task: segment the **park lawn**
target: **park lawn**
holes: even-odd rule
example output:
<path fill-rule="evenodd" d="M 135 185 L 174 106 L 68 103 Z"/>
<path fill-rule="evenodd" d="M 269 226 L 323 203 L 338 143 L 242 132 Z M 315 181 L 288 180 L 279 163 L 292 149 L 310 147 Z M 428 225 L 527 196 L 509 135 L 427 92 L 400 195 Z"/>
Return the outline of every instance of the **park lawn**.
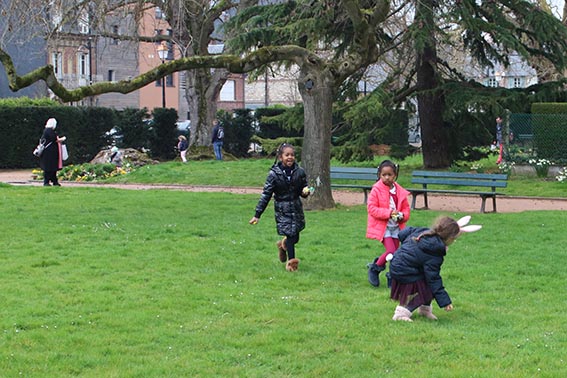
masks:
<path fill-rule="evenodd" d="M 103 188 L 2 187 L 0 191 L 2 222 L 0 265 L 0 324 L 1 328 L 0 369 L 2 376 L 49 377 L 415 377 L 558 377 L 566 375 L 566 262 L 565 213 L 557 211 L 504 214 L 473 214 L 473 222 L 485 226 L 480 232 L 464 235 L 450 248 L 441 274 L 456 309 L 449 314 L 433 306 L 440 321 L 434 322 L 419 317 L 412 323 L 391 321 L 396 304 L 388 299 L 388 289 L 371 287 L 367 281 L 365 264 L 382 251 L 379 241 L 365 239 L 366 215 L 365 206 L 306 212 L 307 226 L 298 245 L 299 272 L 288 273 L 277 259 L 276 236 L 271 205 L 255 227 L 248 224 L 258 197 L 253 195 L 152 190 L 137 191 Z M 429 225 L 440 212 L 413 211 L 410 225 Z"/>
<path fill-rule="evenodd" d="M 107 182 L 180 184 L 249 187 L 262 188 L 268 172 L 273 163 L 273 159 L 244 159 L 236 161 L 191 161 L 186 164 L 179 162 L 168 162 L 140 168 L 126 175 L 110 178 Z M 562 198 L 567 197 L 567 182 L 558 182 L 552 178 L 544 179 L 515 175 L 510 175 L 507 188 L 497 189 L 498 192 L 510 196 L 528 196 Z M 400 162 L 400 173 L 397 181 L 404 187 L 409 188 L 420 187 L 411 183 L 411 170 L 421 169 L 415 156 Z M 359 163 L 355 166 L 377 167 L 381 160 L 377 158 L 374 162 Z M 474 187 L 467 190 L 480 190 Z"/>

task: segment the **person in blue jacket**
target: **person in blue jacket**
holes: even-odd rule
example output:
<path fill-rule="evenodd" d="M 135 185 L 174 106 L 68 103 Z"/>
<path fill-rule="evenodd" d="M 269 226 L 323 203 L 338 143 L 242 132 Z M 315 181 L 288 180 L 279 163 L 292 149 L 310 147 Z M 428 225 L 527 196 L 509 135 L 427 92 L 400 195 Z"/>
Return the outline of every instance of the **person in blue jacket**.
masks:
<path fill-rule="evenodd" d="M 216 160 L 223 160 L 222 153 L 222 149 L 224 142 L 224 129 L 217 119 L 214 119 L 213 122 L 214 127 L 212 133 L 212 142 Z"/>
<path fill-rule="evenodd" d="M 407 227 L 398 234 L 401 245 L 394 255 L 390 263 L 391 287 L 390 297 L 394 300 L 400 301 L 394 312 L 393 320 L 412 321 L 411 316 L 414 310 L 418 309 L 418 314 L 433 320 L 438 319 L 432 312 L 431 301 L 435 299 L 439 307 L 449 311 L 453 310 L 452 301 L 444 287 L 440 272 L 448 246 L 463 232 L 470 232 L 478 230 L 481 226 L 472 226 L 462 227 L 463 223 L 467 224 L 470 217 L 465 217 L 458 221 L 446 216 L 437 219 L 432 228 L 418 227 Z"/>
<path fill-rule="evenodd" d="M 306 172 L 296 163 L 294 147 L 290 144 L 284 143 L 277 149 L 277 159 L 268 174 L 261 197 L 255 209 L 255 214 L 248 223 L 256 225 L 273 195 L 274 197 L 275 218 L 278 234 L 283 236 L 283 240 L 278 240 L 277 245 L 280 262 L 286 262 L 286 271 L 297 271 L 299 262 L 295 255 L 295 246 L 298 242 L 300 233 L 305 227 L 305 220 L 301 198 L 307 198 L 311 193 L 307 184 Z"/>

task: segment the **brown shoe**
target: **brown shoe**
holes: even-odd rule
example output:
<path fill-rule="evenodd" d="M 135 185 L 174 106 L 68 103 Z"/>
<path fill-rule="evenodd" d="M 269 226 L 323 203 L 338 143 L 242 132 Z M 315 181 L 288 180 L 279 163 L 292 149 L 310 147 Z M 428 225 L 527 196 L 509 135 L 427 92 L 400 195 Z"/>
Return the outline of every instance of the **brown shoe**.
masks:
<path fill-rule="evenodd" d="M 298 270 L 299 260 L 295 258 L 294 259 L 290 259 L 286 264 L 286 270 L 290 272 L 293 272 Z"/>
<path fill-rule="evenodd" d="M 278 240 L 276 244 L 278 249 L 280 263 L 281 262 L 283 263 L 287 261 L 287 255 L 285 246 L 285 242 L 286 238 L 285 237 L 281 240 Z"/>

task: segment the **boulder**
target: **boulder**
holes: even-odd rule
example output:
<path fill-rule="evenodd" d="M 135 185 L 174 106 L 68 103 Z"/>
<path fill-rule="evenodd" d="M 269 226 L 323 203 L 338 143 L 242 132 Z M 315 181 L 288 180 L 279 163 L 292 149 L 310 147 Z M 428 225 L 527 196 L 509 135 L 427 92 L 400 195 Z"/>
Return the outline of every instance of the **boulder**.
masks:
<path fill-rule="evenodd" d="M 159 161 L 150 158 L 146 152 L 141 151 L 131 148 L 118 149 L 123 155 L 124 164 L 131 164 L 132 167 L 139 167 L 150 164 L 159 164 Z M 111 148 L 100 151 L 90 162 L 92 164 L 102 164 L 110 162 L 110 157 L 112 153 Z"/>

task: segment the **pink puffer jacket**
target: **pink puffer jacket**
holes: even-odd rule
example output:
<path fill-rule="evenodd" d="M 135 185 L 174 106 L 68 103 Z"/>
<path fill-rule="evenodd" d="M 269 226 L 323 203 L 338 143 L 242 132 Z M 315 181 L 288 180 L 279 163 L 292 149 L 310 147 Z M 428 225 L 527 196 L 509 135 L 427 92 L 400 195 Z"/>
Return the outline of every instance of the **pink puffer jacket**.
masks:
<path fill-rule="evenodd" d="M 391 214 L 389 206 L 390 202 L 390 188 L 379 180 L 374 184 L 369 196 L 367 204 L 367 208 L 368 216 L 366 238 L 375 239 L 382 241 L 385 233 L 387 224 Z M 409 192 L 402 187 L 398 183 L 394 183 L 398 202 L 396 205 L 398 211 L 403 212 L 404 218 L 399 224 L 400 229 L 405 228 L 406 224 L 410 217 L 410 208 L 408 200 Z"/>

